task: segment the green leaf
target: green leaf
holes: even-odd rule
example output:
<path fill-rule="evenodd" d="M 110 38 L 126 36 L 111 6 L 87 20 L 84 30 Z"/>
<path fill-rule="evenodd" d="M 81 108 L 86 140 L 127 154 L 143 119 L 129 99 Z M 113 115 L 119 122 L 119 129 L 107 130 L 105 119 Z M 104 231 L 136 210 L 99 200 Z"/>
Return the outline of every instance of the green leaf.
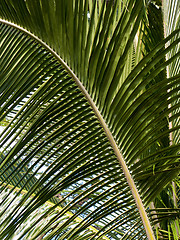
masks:
<path fill-rule="evenodd" d="M 81 239 L 155 239 L 153 231 L 156 224 L 167 220 L 172 223 L 168 234 L 176 236 L 173 219 L 179 216 L 179 209 L 171 206 L 164 211 L 156 205 L 156 201 L 179 174 L 179 75 L 178 69 L 179 59 L 178 47 L 180 42 L 178 25 L 170 30 L 165 39 L 162 31 L 164 22 L 161 8 L 157 4 L 130 0 L 101 1 L 81 0 L 74 1 L 56 0 L 0 0 L 0 117 L 1 123 L 8 121 L 0 136 L 0 144 L 2 155 L 0 165 L 0 185 L 2 200 L 0 204 L 0 239 L 7 239 Z M 147 206 L 152 200 L 155 204 L 157 219 Z M 169 142 L 171 133 L 174 137 L 173 145 Z M 166 194 L 167 199 L 171 199 L 171 195 Z M 172 127 L 168 126 L 170 122 L 174 123 Z M 168 68 L 170 74 L 166 76 Z M 172 68 L 176 69 L 172 74 Z M 160 233 L 166 230 L 162 228 Z"/>

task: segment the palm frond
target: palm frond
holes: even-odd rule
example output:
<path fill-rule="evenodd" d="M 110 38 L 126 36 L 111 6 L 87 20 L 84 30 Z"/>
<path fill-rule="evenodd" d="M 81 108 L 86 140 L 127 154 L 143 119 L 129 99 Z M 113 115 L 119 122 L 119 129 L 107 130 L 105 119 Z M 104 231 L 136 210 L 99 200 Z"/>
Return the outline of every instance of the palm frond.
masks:
<path fill-rule="evenodd" d="M 0 207 L 5 210 L 0 213 L 2 228 L 0 234 L 0 239 L 12 239 L 30 217 L 39 209 L 45 208 L 17 239 L 37 238 L 50 239 L 146 239 L 154 239 L 152 231 L 144 231 L 142 221 L 150 221 L 156 225 L 156 220 L 150 217 L 143 219 L 141 210 L 149 204 L 179 173 L 179 143 L 169 144 L 169 134 L 179 132 L 179 124 L 167 129 L 167 122 L 176 120 L 179 116 L 179 76 L 178 72 L 167 77 L 163 72 L 178 59 L 179 30 L 171 31 L 167 38 L 162 37 L 155 46 L 152 31 L 148 31 L 146 14 L 148 7 L 143 1 L 93 1 L 81 0 L 77 1 L 15 0 L 0 0 L 0 52 L 1 56 L 0 69 L 1 80 L 0 85 L 0 120 L 9 122 L 1 134 L 1 150 L 3 155 L 0 167 L 1 175 L 1 192 L 8 195 L 1 200 Z M 149 44 L 145 44 L 148 34 L 153 44 L 148 48 Z M 135 42 L 135 38 L 144 36 L 142 41 Z M 49 220 L 36 230 L 45 218 Z M 47 202 L 52 202 L 52 206 L 46 209 Z M 177 209 L 173 216 L 179 214 Z M 167 214 L 162 217 L 173 217 Z M 140 208 L 140 215 L 136 203 Z M 7 201 L 12 194 L 12 199 Z M 8 211 L 13 207 L 13 212 Z M 138 52 L 142 49 L 142 55 Z M 23 197 L 18 197 L 23 193 Z"/>

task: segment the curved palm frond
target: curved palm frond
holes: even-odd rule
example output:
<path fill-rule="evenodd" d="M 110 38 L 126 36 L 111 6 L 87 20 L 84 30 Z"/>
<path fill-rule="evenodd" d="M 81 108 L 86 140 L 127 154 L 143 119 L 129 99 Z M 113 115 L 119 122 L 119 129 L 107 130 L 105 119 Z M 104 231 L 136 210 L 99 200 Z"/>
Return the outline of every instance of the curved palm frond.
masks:
<path fill-rule="evenodd" d="M 145 234 L 140 213 L 136 205 L 142 199 L 145 208 L 179 173 L 179 143 L 169 144 L 169 134 L 179 131 L 179 124 L 167 129 L 167 122 L 178 119 L 179 99 L 179 73 L 167 77 L 161 73 L 170 65 L 174 63 L 180 54 L 177 50 L 165 60 L 165 56 L 176 49 L 179 43 L 179 29 L 172 32 L 166 39 L 162 39 L 148 51 L 140 41 L 136 44 L 134 40 L 146 30 L 146 4 L 142 1 L 88 1 L 84 0 L 74 1 L 59 1 L 1 0 L 0 4 L 1 60 L 0 65 L 1 87 L 0 110 L 0 121 L 9 121 L 1 136 L 1 148 L 3 153 L 1 163 L 1 191 L 3 196 L 0 205 L 3 210 L 0 214 L 1 224 L 0 239 L 13 239 L 15 235 L 20 239 L 77 239 L 147 239 L 145 235 L 149 235 L 149 239 L 154 239 L 151 230 Z M 33 216 L 38 209 L 44 210 L 18 235 L 28 218 Z M 51 202 L 53 207 L 46 208 L 47 202 Z M 172 216 L 163 213 L 162 219 Z M 142 48 L 145 56 L 138 55 Z M 156 224 L 155 219 L 149 217 L 151 222 Z M 155 81 L 161 74 L 161 81 Z M 135 193 L 137 188 L 141 197 Z M 164 138 L 168 143 L 163 145 Z M 175 214 L 180 214 L 177 208 Z M 13 207 L 13 211 L 8 211 Z"/>

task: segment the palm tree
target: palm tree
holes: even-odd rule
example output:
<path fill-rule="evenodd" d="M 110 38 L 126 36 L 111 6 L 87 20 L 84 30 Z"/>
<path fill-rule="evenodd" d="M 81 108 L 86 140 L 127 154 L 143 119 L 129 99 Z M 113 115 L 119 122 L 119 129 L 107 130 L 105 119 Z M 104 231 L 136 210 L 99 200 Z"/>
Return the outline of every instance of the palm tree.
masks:
<path fill-rule="evenodd" d="M 178 239 L 180 231 L 179 226 L 180 211 L 178 201 L 180 181 L 179 176 L 179 79 L 179 41 L 180 32 L 179 7 L 180 3 L 176 0 L 153 1 L 133 0 L 93 0 L 0 0 L 0 89 L 0 118 L 2 131 L 1 135 L 0 182 L 1 195 L 0 208 L 0 239 L 58 239 L 62 240 L 129 239 L 159 239 Z"/>

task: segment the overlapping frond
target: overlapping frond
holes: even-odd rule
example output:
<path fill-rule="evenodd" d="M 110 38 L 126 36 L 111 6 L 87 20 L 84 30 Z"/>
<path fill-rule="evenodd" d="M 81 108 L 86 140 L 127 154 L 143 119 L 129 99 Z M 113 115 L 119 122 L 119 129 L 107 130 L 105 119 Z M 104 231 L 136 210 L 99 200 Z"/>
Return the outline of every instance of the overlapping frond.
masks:
<path fill-rule="evenodd" d="M 3 85 L 1 115 L 10 121 L 1 136 L 1 147 L 6 151 L 1 166 L 2 181 L 1 185 L 2 191 L 11 186 L 10 194 L 18 188 L 18 193 L 24 190 L 28 190 L 12 213 L 7 214 L 2 223 L 1 238 L 12 237 L 17 225 L 21 226 L 29 215 L 49 200 L 64 208 L 50 221 L 48 229 L 46 224 L 45 229 L 39 230 L 33 239 L 47 231 L 47 239 L 62 235 L 62 240 L 79 236 L 78 232 L 82 233 L 91 226 L 98 229 L 95 233 L 87 233 L 87 239 L 89 239 L 89 234 L 93 237 L 105 239 L 104 232 L 112 231 L 109 236 L 122 236 L 126 234 L 127 227 L 135 224 L 139 217 L 135 204 L 124 176 L 108 141 L 103 131 L 86 100 L 76 85 L 67 73 L 49 53 L 38 44 L 18 31 L 3 24 L 1 26 L 2 32 L 15 32 L 13 44 L 11 44 L 11 55 L 3 53 L 1 59 L 3 63 L 8 55 L 7 63 L 3 69 L 3 75 L 2 80 L 11 82 L 12 84 Z M 55 209 L 54 205 L 52 209 L 42 215 L 35 221 L 37 225 Z M 66 221 L 56 224 L 69 210 L 74 213 Z M 17 76 L 12 69 L 19 55 L 23 57 L 18 61 Z M 67 227 L 76 220 L 76 216 L 80 216 L 82 221 L 74 225 L 73 229 Z M 4 34 L 2 49 L 8 45 L 8 38 Z M 14 205 L 18 196 L 15 195 L 8 207 Z M 127 235 L 137 234 L 139 230 L 133 231 L 136 226 Z M 119 224 L 119 232 L 113 235 L 113 229 L 117 229 Z M 6 92 L 15 93 L 6 98 Z M 49 229 L 55 225 L 56 227 L 52 233 Z M 144 235 L 141 227 L 139 235 Z M 0 203 L 3 207 L 5 199 Z M 20 47 L 23 41 L 24 48 Z M 62 198 L 58 199 L 59 193 Z M 17 92 L 19 98 L 15 97 Z"/>

